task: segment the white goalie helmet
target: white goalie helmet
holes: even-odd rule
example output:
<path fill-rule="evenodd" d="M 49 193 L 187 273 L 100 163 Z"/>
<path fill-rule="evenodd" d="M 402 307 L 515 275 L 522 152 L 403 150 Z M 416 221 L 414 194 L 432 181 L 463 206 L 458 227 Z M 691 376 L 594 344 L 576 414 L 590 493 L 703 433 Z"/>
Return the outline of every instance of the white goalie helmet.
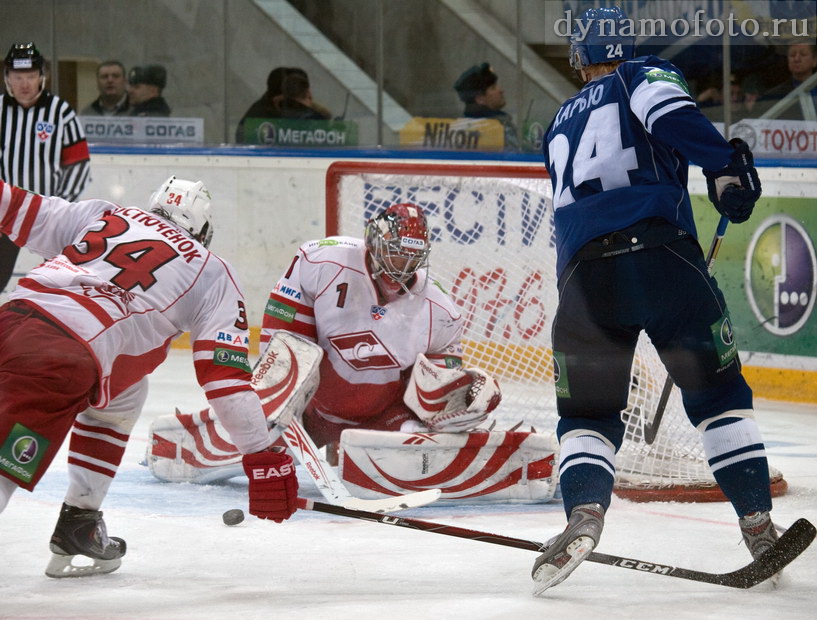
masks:
<path fill-rule="evenodd" d="M 211 195 L 201 181 L 188 181 L 171 176 L 153 193 L 149 201 L 148 210 L 172 222 L 190 234 L 190 236 L 208 247 L 212 238 L 213 232 L 211 213 Z"/>
<path fill-rule="evenodd" d="M 374 270 L 373 277 L 384 273 L 396 283 L 406 284 L 419 269 L 427 267 L 430 248 L 428 228 L 424 213 L 419 206 L 408 203 L 390 205 L 381 213 L 368 221 L 365 231 L 366 246 L 372 258 Z"/>

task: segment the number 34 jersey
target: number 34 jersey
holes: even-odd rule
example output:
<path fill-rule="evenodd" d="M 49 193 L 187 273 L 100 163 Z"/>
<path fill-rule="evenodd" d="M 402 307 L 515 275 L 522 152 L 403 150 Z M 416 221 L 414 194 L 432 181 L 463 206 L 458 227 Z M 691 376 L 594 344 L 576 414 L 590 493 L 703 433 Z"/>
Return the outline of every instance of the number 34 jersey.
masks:
<path fill-rule="evenodd" d="M 404 388 L 404 371 L 412 367 L 418 353 L 422 352 L 439 365 L 460 366 L 462 354 L 460 339 L 463 327 L 461 316 L 451 298 L 421 269 L 409 293 L 397 295 L 386 301 L 379 297 L 367 265 L 367 252 L 363 240 L 350 237 L 331 237 L 303 244 L 286 274 L 277 282 L 271 293 L 265 309 L 261 337 L 262 347 L 276 329 L 286 330 L 318 343 L 325 352 L 320 371 L 321 381 L 313 403 L 323 413 L 345 419 L 365 418 L 382 412 L 385 407 L 402 399 Z"/>
<path fill-rule="evenodd" d="M 689 160 L 710 169 L 718 169 L 727 163 L 731 148 L 697 108 L 681 72 L 670 63 L 655 56 L 647 56 L 624 62 L 614 71 L 590 82 L 578 93 L 563 104 L 547 130 L 543 146 L 545 162 L 553 184 L 557 251 L 557 272 L 561 272 L 576 252 L 590 240 L 615 230 L 619 230 L 647 217 L 662 217 L 695 236 L 695 228 L 687 186 Z"/>
<path fill-rule="evenodd" d="M 236 443 L 244 451 L 260 450 L 270 443 L 262 410 L 253 391 L 247 351 L 247 329 L 243 293 L 229 265 L 165 219 L 136 207 L 123 207 L 100 199 L 74 202 L 29 193 L 0 181 L 0 229 L 15 243 L 45 257 L 46 261 L 23 277 L 9 297 L 33 305 L 85 345 L 97 363 L 99 376 L 98 400 L 91 405 L 104 408 L 110 400 L 154 370 L 165 359 L 171 340 L 185 331 L 190 333 L 197 379 Z M 48 347 L 48 343 L 31 342 L 32 347 Z"/>

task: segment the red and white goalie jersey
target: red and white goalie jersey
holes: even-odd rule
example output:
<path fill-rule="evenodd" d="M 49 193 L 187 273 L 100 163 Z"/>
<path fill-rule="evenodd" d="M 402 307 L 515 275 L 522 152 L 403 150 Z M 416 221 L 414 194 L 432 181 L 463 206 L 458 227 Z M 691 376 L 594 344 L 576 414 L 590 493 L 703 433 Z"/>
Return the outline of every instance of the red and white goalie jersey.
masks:
<path fill-rule="evenodd" d="M 262 348 L 275 330 L 286 330 L 318 343 L 325 352 L 320 368 L 320 385 L 309 407 L 328 421 L 367 425 L 363 421 L 383 413 L 391 407 L 410 413 L 402 401 L 405 385 L 418 353 L 423 353 L 436 364 L 443 366 L 459 366 L 462 362 L 461 336 L 463 325 L 460 313 L 447 293 L 420 268 L 407 293 L 393 294 L 387 300 L 374 283 L 368 264 L 366 247 L 362 239 L 338 236 L 308 242 L 302 245 L 288 270 L 272 290 L 265 309 L 261 335 Z"/>
<path fill-rule="evenodd" d="M 197 378 L 206 395 L 237 447 L 244 453 L 262 450 L 269 444 L 266 422 L 257 396 L 252 389 L 247 347 L 247 324 L 243 293 L 229 265 L 165 219 L 136 207 L 122 207 L 100 199 L 73 203 L 26 192 L 0 181 L 0 228 L 16 245 L 23 246 L 48 259 L 22 279 L 8 298 L 31 304 L 85 344 L 97 363 L 99 378 L 98 399 L 91 405 L 103 409 L 112 399 L 153 371 L 165 359 L 172 339 L 189 330 Z"/>

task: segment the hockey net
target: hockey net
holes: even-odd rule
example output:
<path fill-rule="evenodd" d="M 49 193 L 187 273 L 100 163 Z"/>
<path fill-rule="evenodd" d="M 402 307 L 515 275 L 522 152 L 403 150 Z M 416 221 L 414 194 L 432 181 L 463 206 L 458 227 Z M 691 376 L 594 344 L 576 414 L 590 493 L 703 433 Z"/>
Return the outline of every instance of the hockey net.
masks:
<path fill-rule="evenodd" d="M 495 413 L 495 430 L 531 430 L 554 434 L 557 420 L 550 337 L 557 300 L 551 185 L 543 166 L 410 164 L 371 162 L 335 162 L 327 171 L 327 234 L 360 237 L 367 219 L 387 205 L 406 201 L 422 206 L 428 218 L 431 237 L 430 274 L 451 294 L 463 313 L 465 364 L 485 369 L 499 379 L 504 399 Z M 701 437 L 686 418 L 677 387 L 671 393 L 657 436 L 651 444 L 644 442 L 644 427 L 652 422 L 667 374 L 647 336 L 642 332 L 633 364 L 628 407 L 621 415 L 626 424 L 625 440 L 617 456 L 616 494 L 637 501 L 725 501 L 705 461 Z M 774 470 L 771 482 L 773 494 L 780 495 L 786 491 L 786 481 Z"/>

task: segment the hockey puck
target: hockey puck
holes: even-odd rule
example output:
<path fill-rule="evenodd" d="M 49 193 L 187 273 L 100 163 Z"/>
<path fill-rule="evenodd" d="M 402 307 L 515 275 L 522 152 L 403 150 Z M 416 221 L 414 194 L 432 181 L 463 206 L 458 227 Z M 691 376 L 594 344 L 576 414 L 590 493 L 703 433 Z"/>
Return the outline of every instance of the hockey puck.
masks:
<path fill-rule="evenodd" d="M 222 519 L 225 524 L 229 526 L 235 526 L 244 521 L 244 512 L 240 509 L 232 509 L 227 511 L 222 515 Z"/>

